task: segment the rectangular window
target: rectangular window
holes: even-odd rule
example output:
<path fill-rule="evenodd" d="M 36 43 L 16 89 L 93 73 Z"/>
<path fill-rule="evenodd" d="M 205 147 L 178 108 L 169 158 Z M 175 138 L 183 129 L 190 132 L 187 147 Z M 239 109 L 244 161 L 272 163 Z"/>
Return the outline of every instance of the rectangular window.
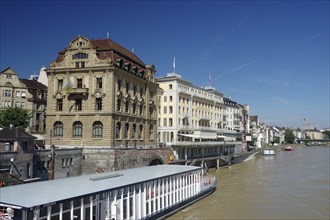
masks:
<path fill-rule="evenodd" d="M 102 98 L 96 98 L 95 101 L 95 109 L 98 110 L 102 110 Z"/>
<path fill-rule="evenodd" d="M 169 120 L 169 126 L 172 127 L 173 125 L 173 119 L 171 117 Z"/>
<path fill-rule="evenodd" d="M 164 96 L 164 102 L 167 102 L 167 96 Z"/>
<path fill-rule="evenodd" d="M 63 100 L 61 99 L 57 99 L 56 106 L 56 111 L 62 111 L 63 109 Z"/>
<path fill-rule="evenodd" d="M 16 97 L 21 97 L 21 92 L 20 91 L 16 91 Z"/>
<path fill-rule="evenodd" d="M 77 81 L 77 88 L 82 88 L 83 87 L 82 78 L 78 78 Z"/>
<path fill-rule="evenodd" d="M 58 90 L 62 90 L 63 88 L 63 79 L 58 79 L 58 88 L 57 86 Z"/>
<path fill-rule="evenodd" d="M 128 93 L 129 89 L 129 83 L 127 81 L 126 86 L 126 93 Z"/>
<path fill-rule="evenodd" d="M 173 87 L 172 84 L 169 84 L 169 88 L 171 91 Z"/>
<path fill-rule="evenodd" d="M 169 96 L 169 101 L 172 102 L 173 101 L 173 97 L 171 96 Z"/>
<path fill-rule="evenodd" d="M 164 106 L 163 111 L 164 114 L 167 114 L 167 108 L 168 107 Z"/>
<path fill-rule="evenodd" d="M 40 116 L 41 114 L 40 113 L 36 113 L 36 120 L 39 121 L 40 120 Z"/>
<path fill-rule="evenodd" d="M 102 87 L 102 77 L 98 77 L 97 79 L 96 77 L 96 87 L 97 89 L 101 89 Z"/>
<path fill-rule="evenodd" d="M 82 99 L 76 99 L 75 102 L 76 111 L 81 111 L 82 109 Z"/>
<path fill-rule="evenodd" d="M 163 118 L 163 126 L 166 127 L 167 125 L 167 118 Z"/>
<path fill-rule="evenodd" d="M 85 62 L 81 62 L 80 64 L 82 65 L 80 66 L 81 68 L 85 68 Z"/>
<path fill-rule="evenodd" d="M 134 85 L 133 90 L 133 94 L 136 95 L 136 89 L 137 91 L 136 85 Z"/>
<path fill-rule="evenodd" d="M 76 68 L 79 68 L 79 62 L 76 62 L 75 65 Z"/>
<path fill-rule="evenodd" d="M 173 112 L 173 107 L 171 105 L 169 108 L 169 113 L 172 114 Z"/>

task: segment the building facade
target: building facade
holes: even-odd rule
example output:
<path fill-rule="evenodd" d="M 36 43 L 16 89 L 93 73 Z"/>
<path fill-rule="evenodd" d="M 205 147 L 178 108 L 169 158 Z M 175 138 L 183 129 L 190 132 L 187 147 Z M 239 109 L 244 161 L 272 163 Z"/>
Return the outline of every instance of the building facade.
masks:
<path fill-rule="evenodd" d="M 9 67 L 0 73 L 0 88 L 1 92 L 0 101 L 1 105 L 0 110 L 4 110 L 9 107 L 15 107 L 22 108 L 27 110 L 31 113 L 31 117 L 30 121 L 29 126 L 26 131 L 34 135 L 39 136 L 44 134 L 46 127 L 46 122 L 45 118 L 47 94 L 47 86 L 46 86 L 34 79 L 20 79 L 17 74 L 12 68 Z"/>
<path fill-rule="evenodd" d="M 155 79 L 155 67 L 151 65 L 146 65 L 133 53 L 109 39 L 91 40 L 85 37 L 78 36 L 72 40 L 64 50 L 60 51 L 56 59 L 46 71 L 48 76 L 47 125 L 47 144 L 59 147 L 74 147 L 147 148 L 156 147 L 157 117 L 157 110 L 158 102 L 157 98 L 158 86 Z"/>
<path fill-rule="evenodd" d="M 229 153 L 242 152 L 242 130 L 238 131 L 233 129 L 228 129 L 228 119 L 223 94 L 217 91 L 210 86 L 203 88 L 196 86 L 189 82 L 181 78 L 180 74 L 170 73 L 165 77 L 157 78 L 159 85 L 163 92 L 159 98 L 160 102 L 160 106 L 158 110 L 158 132 L 157 137 L 160 144 L 170 145 L 173 149 L 176 160 L 183 160 L 216 156 Z M 244 124 L 238 121 L 239 126 Z M 243 119 L 241 115 L 238 119 Z M 240 109 L 237 106 L 235 108 Z M 234 122 L 232 127 L 234 128 Z"/>

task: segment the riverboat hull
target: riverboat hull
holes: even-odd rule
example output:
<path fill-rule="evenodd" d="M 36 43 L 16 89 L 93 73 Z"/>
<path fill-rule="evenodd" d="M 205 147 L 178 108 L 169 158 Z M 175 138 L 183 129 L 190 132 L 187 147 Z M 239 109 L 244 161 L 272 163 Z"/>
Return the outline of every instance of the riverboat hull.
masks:
<path fill-rule="evenodd" d="M 159 165 L 126 170 L 122 170 L 106 173 L 88 175 L 76 177 L 63 178 L 49 181 L 38 182 L 0 188 L 0 210 L 9 210 L 6 217 L 11 216 L 6 219 L 17 219 L 28 220 L 36 219 L 40 220 L 53 219 L 78 219 L 83 220 L 92 219 L 99 220 L 103 219 L 107 220 L 152 219 L 161 219 L 166 217 L 210 194 L 216 189 L 217 183 L 215 177 L 204 175 L 203 168 L 198 166 L 168 165 Z"/>
<path fill-rule="evenodd" d="M 274 149 L 266 148 L 262 150 L 262 155 L 269 156 L 270 156 L 276 155 L 276 150 Z"/>
<path fill-rule="evenodd" d="M 216 189 L 216 183 L 215 185 L 195 196 L 185 201 L 171 207 L 151 217 L 145 219 L 152 220 L 161 220 L 166 218 L 174 214 L 196 202 L 200 200 L 213 193 Z"/>

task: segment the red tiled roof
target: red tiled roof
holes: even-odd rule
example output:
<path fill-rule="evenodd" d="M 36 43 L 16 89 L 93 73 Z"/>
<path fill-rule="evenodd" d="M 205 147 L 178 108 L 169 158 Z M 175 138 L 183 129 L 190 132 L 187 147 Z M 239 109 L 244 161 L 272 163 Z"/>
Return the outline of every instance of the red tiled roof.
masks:
<path fill-rule="evenodd" d="M 139 65 L 144 67 L 146 66 L 144 62 L 133 53 L 120 45 L 109 39 L 99 39 L 95 40 L 90 40 L 91 44 L 95 47 L 99 59 L 103 59 L 110 58 L 113 60 L 117 59 L 118 56 L 115 56 L 115 54 L 119 55 L 119 57 L 123 57 Z M 65 52 L 65 49 L 58 53 L 58 56 L 55 61 L 59 62 L 63 61 Z"/>

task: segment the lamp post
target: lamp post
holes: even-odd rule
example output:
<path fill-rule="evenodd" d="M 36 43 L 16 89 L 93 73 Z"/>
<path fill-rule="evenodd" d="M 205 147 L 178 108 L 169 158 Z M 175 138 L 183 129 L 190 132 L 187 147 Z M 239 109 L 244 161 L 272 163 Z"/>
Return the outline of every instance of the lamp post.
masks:
<path fill-rule="evenodd" d="M 52 145 L 52 130 L 50 130 L 50 148 Z"/>

